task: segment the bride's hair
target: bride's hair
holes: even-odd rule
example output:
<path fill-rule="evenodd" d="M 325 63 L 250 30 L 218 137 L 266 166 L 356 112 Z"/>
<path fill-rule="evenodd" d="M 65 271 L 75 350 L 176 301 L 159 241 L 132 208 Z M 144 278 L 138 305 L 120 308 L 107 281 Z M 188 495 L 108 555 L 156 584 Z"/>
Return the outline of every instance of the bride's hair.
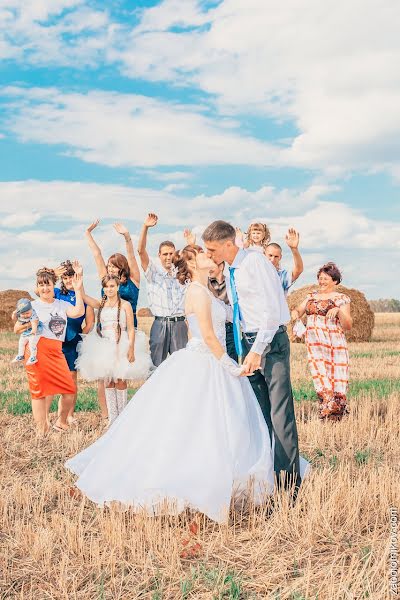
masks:
<path fill-rule="evenodd" d="M 197 254 L 203 252 L 203 250 L 200 246 L 196 245 L 188 245 L 180 251 L 176 252 L 172 260 L 174 266 L 176 270 L 176 277 L 181 284 L 183 285 L 192 279 L 192 272 L 189 267 L 189 262 L 196 258 Z"/>

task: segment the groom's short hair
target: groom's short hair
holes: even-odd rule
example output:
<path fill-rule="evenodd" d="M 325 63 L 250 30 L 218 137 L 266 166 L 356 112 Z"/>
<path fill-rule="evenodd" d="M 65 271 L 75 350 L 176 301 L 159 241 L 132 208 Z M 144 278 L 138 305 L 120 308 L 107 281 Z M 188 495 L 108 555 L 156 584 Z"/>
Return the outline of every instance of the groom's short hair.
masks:
<path fill-rule="evenodd" d="M 215 242 L 213 241 L 222 242 L 228 240 L 234 241 L 236 236 L 236 232 L 234 227 L 229 223 L 225 221 L 221 220 L 217 220 L 210 224 L 205 230 L 202 236 L 203 242 Z"/>

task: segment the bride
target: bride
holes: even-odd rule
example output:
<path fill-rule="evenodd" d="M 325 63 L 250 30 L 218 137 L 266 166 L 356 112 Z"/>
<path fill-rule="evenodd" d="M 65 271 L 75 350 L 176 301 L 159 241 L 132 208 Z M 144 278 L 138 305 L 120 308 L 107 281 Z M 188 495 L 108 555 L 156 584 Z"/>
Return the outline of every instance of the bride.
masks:
<path fill-rule="evenodd" d="M 268 429 L 247 377 L 241 376 L 242 369 L 226 355 L 225 344 L 226 307 L 207 288 L 209 271 L 216 266 L 198 246 L 187 246 L 174 260 L 179 281 L 183 283 L 190 281 L 186 291 L 185 309 L 189 330 L 189 341 L 185 349 L 176 352 L 163 362 L 129 402 L 127 407 L 101 438 L 66 463 L 67 468 L 80 477 L 75 484 L 88 498 L 100 505 L 116 501 L 137 511 L 144 510 L 152 515 L 164 513 L 177 514 L 188 507 L 200 511 L 215 521 L 224 522 L 228 517 L 231 500 L 251 490 L 252 501 L 259 505 L 274 489 L 273 453 Z"/>

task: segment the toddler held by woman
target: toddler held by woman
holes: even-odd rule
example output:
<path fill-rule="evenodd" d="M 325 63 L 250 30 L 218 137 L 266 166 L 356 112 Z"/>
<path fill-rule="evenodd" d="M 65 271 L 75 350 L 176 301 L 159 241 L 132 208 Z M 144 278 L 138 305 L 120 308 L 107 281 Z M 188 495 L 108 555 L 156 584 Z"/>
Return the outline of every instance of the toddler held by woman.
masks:
<path fill-rule="evenodd" d="M 29 344 L 30 355 L 26 363 L 27 365 L 31 365 L 37 363 L 37 345 L 43 329 L 36 312 L 33 308 L 30 299 L 26 298 L 23 298 L 17 301 L 16 309 L 12 315 L 17 318 L 17 324 L 30 325 L 20 334 L 18 346 L 18 354 L 12 361 L 12 363 L 18 363 L 24 360 L 25 349 L 27 344 Z"/>

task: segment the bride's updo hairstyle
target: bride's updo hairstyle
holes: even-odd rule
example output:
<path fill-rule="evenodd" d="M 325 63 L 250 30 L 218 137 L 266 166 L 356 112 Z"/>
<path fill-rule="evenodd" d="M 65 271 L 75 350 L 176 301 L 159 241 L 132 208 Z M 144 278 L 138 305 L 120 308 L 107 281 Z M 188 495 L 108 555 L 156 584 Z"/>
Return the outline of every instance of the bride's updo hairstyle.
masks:
<path fill-rule="evenodd" d="M 197 245 L 188 245 L 180 251 L 176 252 L 172 260 L 174 266 L 176 270 L 176 277 L 181 285 L 183 285 L 192 279 L 192 272 L 189 266 L 190 262 L 196 259 L 197 254 L 204 251 L 201 247 Z"/>

